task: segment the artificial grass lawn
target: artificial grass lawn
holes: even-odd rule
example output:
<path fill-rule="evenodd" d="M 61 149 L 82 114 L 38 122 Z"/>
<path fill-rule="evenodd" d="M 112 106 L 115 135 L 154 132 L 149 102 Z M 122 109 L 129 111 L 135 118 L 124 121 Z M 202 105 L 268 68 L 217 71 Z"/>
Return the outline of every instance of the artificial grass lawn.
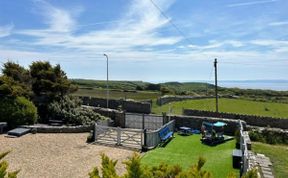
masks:
<path fill-rule="evenodd" d="M 288 118 L 288 104 L 279 103 L 263 102 L 259 102 L 240 99 L 231 99 L 219 98 L 219 112 L 226 112 L 252 115 L 267 116 L 283 118 Z M 182 114 L 182 108 L 190 109 L 205 110 L 211 111 L 215 111 L 215 99 L 199 99 L 197 100 L 189 100 L 178 102 L 172 102 L 171 104 L 167 104 L 162 106 L 156 106 L 156 104 L 153 105 L 152 112 L 160 114 L 163 112 L 168 112 L 170 107 L 172 107 L 172 112 L 175 114 Z"/>
<path fill-rule="evenodd" d="M 232 151 L 235 146 L 235 139 L 213 147 L 206 145 L 202 144 L 200 140 L 201 136 L 200 135 L 182 136 L 175 134 L 175 138 L 174 138 L 164 147 L 159 147 L 153 150 L 147 152 L 143 157 L 141 161 L 144 165 L 153 166 L 157 166 L 162 162 L 171 165 L 177 164 L 186 169 L 192 165 L 197 163 L 199 156 L 206 158 L 206 162 L 203 169 L 211 172 L 215 178 L 221 178 L 226 177 L 229 173 L 233 172 L 237 175 L 239 175 L 239 170 L 232 167 Z"/>
<path fill-rule="evenodd" d="M 280 178 L 287 178 L 288 176 L 288 146 L 286 145 L 273 145 L 256 142 L 253 142 L 252 147 L 253 151 L 255 152 L 264 154 L 269 157 L 272 162 L 273 166 L 274 172 L 275 177 Z"/>

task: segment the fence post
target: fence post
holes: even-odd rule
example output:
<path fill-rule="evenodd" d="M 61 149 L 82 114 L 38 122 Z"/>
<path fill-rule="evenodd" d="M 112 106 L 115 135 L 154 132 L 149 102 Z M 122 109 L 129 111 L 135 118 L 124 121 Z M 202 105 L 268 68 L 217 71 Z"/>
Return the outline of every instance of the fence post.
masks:
<path fill-rule="evenodd" d="M 121 145 L 121 131 L 120 127 L 117 127 L 117 145 Z"/>
<path fill-rule="evenodd" d="M 126 128 L 126 111 L 122 111 L 124 112 L 123 125 L 123 127 Z"/>
<path fill-rule="evenodd" d="M 145 116 L 146 115 L 142 114 L 142 129 L 146 128 L 145 127 Z"/>
<path fill-rule="evenodd" d="M 143 151 L 146 151 L 147 147 L 147 129 L 144 129 L 143 132 L 144 139 L 143 137 L 144 140 L 142 141 L 144 142 L 142 148 Z"/>
<path fill-rule="evenodd" d="M 167 122 L 167 116 L 166 112 L 162 112 L 162 125 L 165 125 Z"/>

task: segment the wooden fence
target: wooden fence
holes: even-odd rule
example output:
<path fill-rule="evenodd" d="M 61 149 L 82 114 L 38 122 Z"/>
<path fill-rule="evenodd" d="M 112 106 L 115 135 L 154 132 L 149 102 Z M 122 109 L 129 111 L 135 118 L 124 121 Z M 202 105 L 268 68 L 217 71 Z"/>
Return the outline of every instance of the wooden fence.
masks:
<path fill-rule="evenodd" d="M 132 128 L 143 129 L 154 130 L 158 129 L 166 123 L 166 117 L 164 116 L 155 115 L 147 114 L 140 114 L 130 113 L 126 113 L 125 116 L 125 128 Z"/>
<path fill-rule="evenodd" d="M 172 131 L 176 130 L 175 129 L 175 120 L 173 120 L 169 122 L 158 129 L 153 131 L 147 131 L 145 128 L 144 133 L 144 143 L 143 148 L 146 149 L 151 149 L 156 147 L 161 141 L 159 135 L 159 131 L 165 127 L 167 127 Z"/>

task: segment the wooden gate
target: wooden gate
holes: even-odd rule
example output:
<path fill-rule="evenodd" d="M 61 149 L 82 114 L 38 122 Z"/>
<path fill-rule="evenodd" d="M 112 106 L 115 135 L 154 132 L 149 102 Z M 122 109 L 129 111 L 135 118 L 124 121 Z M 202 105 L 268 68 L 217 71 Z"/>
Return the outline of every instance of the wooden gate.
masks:
<path fill-rule="evenodd" d="M 141 129 L 129 129 L 125 128 L 125 129 L 118 127 L 112 127 L 97 125 L 95 125 L 94 138 L 94 139 L 96 143 L 101 143 L 111 145 L 116 145 L 121 146 L 138 149 L 142 149 L 143 141 L 143 130 Z"/>

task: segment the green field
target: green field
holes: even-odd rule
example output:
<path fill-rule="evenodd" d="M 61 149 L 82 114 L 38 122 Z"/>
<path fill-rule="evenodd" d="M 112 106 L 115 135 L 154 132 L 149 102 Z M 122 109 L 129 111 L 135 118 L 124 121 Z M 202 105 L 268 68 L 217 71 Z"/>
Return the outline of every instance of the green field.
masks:
<path fill-rule="evenodd" d="M 174 138 L 164 148 L 160 147 L 153 150 L 147 152 L 143 157 L 141 161 L 144 164 L 150 166 L 156 166 L 162 162 L 171 165 L 177 164 L 186 169 L 192 165 L 197 163 L 199 156 L 202 156 L 207 159 L 203 169 L 211 172 L 214 178 L 221 178 L 226 177 L 229 173 L 233 172 L 237 175 L 239 174 L 239 170 L 233 169 L 232 164 L 232 151 L 235 146 L 235 140 L 229 141 L 225 143 L 215 146 L 209 146 L 202 144 L 200 140 L 201 136 L 199 135 L 185 136 L 181 136 L 176 134 Z"/>
<path fill-rule="evenodd" d="M 267 116 L 283 118 L 288 118 L 288 104 L 278 103 L 264 102 L 260 102 L 238 99 L 228 99 L 221 98 L 219 101 L 219 112 L 226 112 L 244 114 L 252 115 Z M 189 100 L 178 102 L 172 102 L 171 104 L 167 104 L 162 106 L 156 106 L 156 104 L 153 105 L 152 112 L 159 114 L 163 112 L 168 112 L 170 106 L 172 109 L 172 114 L 182 114 L 182 108 L 190 109 L 205 110 L 211 111 L 215 111 L 215 99 L 200 99 L 198 100 Z"/>
<path fill-rule="evenodd" d="M 109 98 L 114 99 L 129 99 L 140 100 L 155 99 L 161 95 L 157 92 L 147 91 L 129 91 L 113 90 L 109 90 Z M 102 98 L 106 98 L 106 90 L 104 89 L 96 89 L 90 88 L 92 89 L 84 88 L 79 88 L 78 91 L 73 94 L 73 95 L 78 96 L 88 96 Z"/>
<path fill-rule="evenodd" d="M 287 178 L 288 176 L 288 147 L 286 146 L 277 145 L 273 145 L 255 142 L 253 142 L 252 147 L 253 151 L 255 152 L 264 154 L 269 157 L 272 162 L 274 171 L 274 175 L 278 178 Z"/>

